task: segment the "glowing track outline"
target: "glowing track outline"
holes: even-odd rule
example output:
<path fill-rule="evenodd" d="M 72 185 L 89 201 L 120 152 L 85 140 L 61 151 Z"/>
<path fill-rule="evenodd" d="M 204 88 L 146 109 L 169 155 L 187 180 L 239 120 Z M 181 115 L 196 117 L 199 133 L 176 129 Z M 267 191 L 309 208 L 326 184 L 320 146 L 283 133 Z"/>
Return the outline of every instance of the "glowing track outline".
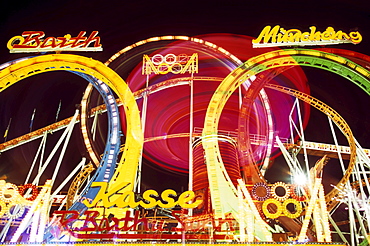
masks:
<path fill-rule="evenodd" d="M 67 54 L 53 54 L 35 57 L 13 64 L 0 71 L 0 92 L 4 90 L 13 84 L 21 80 L 34 75 L 50 71 L 71 71 L 80 72 L 92 76 L 106 84 L 115 92 L 123 103 L 127 118 L 127 133 L 125 149 L 120 160 L 109 186 L 112 190 L 123 182 L 130 184 L 124 189 L 132 191 L 136 173 L 143 144 L 143 135 L 141 129 L 139 111 L 134 96 L 123 79 L 112 70 L 99 61 L 80 56 Z"/>
<path fill-rule="evenodd" d="M 346 78 L 353 82 L 361 88 L 368 94 L 370 94 L 370 73 L 365 69 L 353 62 L 345 58 L 335 55 L 315 50 L 299 49 L 294 49 L 290 50 L 281 50 L 269 52 L 250 59 L 230 73 L 222 82 L 212 97 L 206 115 L 202 136 L 210 187 L 212 204 L 214 205 L 215 215 L 221 217 L 226 213 L 236 209 L 233 204 L 237 204 L 237 200 L 232 198 L 237 198 L 237 192 L 235 188 L 232 184 L 223 164 L 217 140 L 217 132 L 220 115 L 227 100 L 236 89 L 246 80 L 251 78 L 264 71 L 274 68 L 289 66 L 310 66 L 327 70 L 333 72 Z M 346 172 L 339 184 L 345 183 L 353 169 L 355 157 L 356 153 L 352 153 L 351 160 Z M 333 64 L 344 67 L 344 70 L 340 70 L 335 66 L 333 70 L 328 66 Z M 332 189 L 330 196 L 335 196 L 336 189 Z"/>

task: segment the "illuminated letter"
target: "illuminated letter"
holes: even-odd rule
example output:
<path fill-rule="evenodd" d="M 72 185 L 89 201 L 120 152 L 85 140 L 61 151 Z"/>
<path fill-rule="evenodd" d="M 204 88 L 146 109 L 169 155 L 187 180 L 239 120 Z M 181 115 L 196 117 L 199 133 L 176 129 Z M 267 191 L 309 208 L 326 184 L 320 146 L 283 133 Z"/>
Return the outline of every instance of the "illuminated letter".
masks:
<path fill-rule="evenodd" d="M 129 206 L 132 208 L 136 208 L 139 203 L 135 201 L 135 195 L 133 191 L 128 191 L 122 194 L 119 194 L 119 197 L 112 203 L 114 204 L 118 207 L 122 207 L 123 208 Z"/>
<path fill-rule="evenodd" d="M 26 38 L 24 40 L 22 43 L 13 45 L 13 48 L 36 48 L 40 45 L 42 40 L 39 40 L 45 35 L 44 32 L 40 31 L 26 31 L 22 33 L 22 36 Z"/>
<path fill-rule="evenodd" d="M 55 48 L 57 44 L 56 43 L 56 39 L 53 37 L 49 37 L 45 39 L 40 46 L 40 48 L 44 48 L 49 47 Z"/>
<path fill-rule="evenodd" d="M 63 48 L 66 47 L 71 46 L 73 42 L 67 42 L 70 41 L 71 37 L 71 35 L 69 34 L 67 34 L 63 37 L 59 37 L 57 38 L 58 42 L 57 47 Z"/>
<path fill-rule="evenodd" d="M 94 45 L 94 47 L 101 47 L 100 41 L 100 37 L 96 37 L 96 36 L 98 33 L 98 31 L 93 31 L 84 43 L 83 47 L 88 47 L 90 43 L 95 42 Z"/>
<path fill-rule="evenodd" d="M 285 35 L 287 35 L 287 38 L 289 42 L 299 42 L 302 34 L 300 30 L 296 29 L 291 29 L 287 31 Z"/>
<path fill-rule="evenodd" d="M 96 217 L 100 216 L 98 211 L 85 211 L 84 214 L 86 217 L 84 223 L 84 224 L 80 229 L 79 227 L 79 231 L 96 231 L 98 230 L 98 226 L 96 221 Z M 93 227 L 89 227 L 89 222 L 92 223 Z"/>
<path fill-rule="evenodd" d="M 327 30 L 323 32 L 322 35 L 321 39 L 324 40 L 331 40 L 335 39 L 335 32 L 333 27 L 329 27 L 326 29 Z"/>
<path fill-rule="evenodd" d="M 170 195 L 175 196 L 177 195 L 175 191 L 171 189 L 166 189 L 168 190 L 163 191 L 161 195 L 161 198 L 168 203 L 163 203 L 160 201 L 158 201 L 158 205 L 163 208 L 173 208 L 177 203 L 174 199 L 170 197 Z"/>
<path fill-rule="evenodd" d="M 18 45 L 19 43 L 23 43 L 24 41 L 24 37 L 20 36 L 15 36 L 13 37 L 9 40 L 7 44 L 7 48 L 10 50 L 12 50 L 14 45 L 16 41 L 19 41 Z"/>
<path fill-rule="evenodd" d="M 158 193 L 154 190 L 146 190 L 143 194 L 143 199 L 149 202 L 150 203 L 146 203 L 142 200 L 141 202 L 140 200 L 140 205 L 144 208 L 149 209 L 155 207 L 157 203 L 156 199 L 151 196 L 153 196 L 158 197 Z"/>
<path fill-rule="evenodd" d="M 350 40 L 350 39 L 349 35 L 345 33 L 342 31 L 338 31 L 335 36 L 335 38 L 339 39 L 340 40 L 347 39 L 345 40 Z"/>
<path fill-rule="evenodd" d="M 78 212 L 76 211 L 55 211 L 54 214 L 59 215 L 61 215 L 60 222 L 62 227 L 69 229 L 69 223 L 73 222 L 78 219 Z M 71 214 L 71 216 L 66 216 L 68 215 L 66 214 Z M 68 217 L 68 219 L 66 218 Z"/>
<path fill-rule="evenodd" d="M 85 44 L 83 43 L 85 42 L 81 42 L 79 41 L 84 41 L 86 40 L 86 36 L 85 38 L 84 36 L 86 32 L 85 31 L 81 31 L 78 35 L 77 37 L 74 37 L 69 40 L 74 41 L 71 47 L 74 48 L 79 47 Z"/>
<path fill-rule="evenodd" d="M 350 34 L 349 34 L 351 38 L 352 43 L 357 44 L 361 42 L 362 40 L 362 35 L 357 31 L 355 32 L 350 32 Z"/>
<path fill-rule="evenodd" d="M 89 208 L 95 206 L 101 199 L 102 203 L 102 207 L 103 206 L 107 208 L 110 207 L 115 204 L 114 203 L 109 201 L 109 197 L 116 193 L 127 186 L 127 184 L 123 184 L 123 186 L 119 186 L 116 188 L 106 193 L 107 188 L 108 184 L 107 182 L 93 182 L 91 186 L 92 187 L 100 187 L 100 189 L 98 193 L 92 202 L 90 204 L 87 200 L 83 200 L 82 203 Z"/>
<path fill-rule="evenodd" d="M 279 25 L 276 25 L 270 32 L 271 26 L 266 26 L 261 32 L 258 38 L 252 40 L 252 43 L 259 43 L 262 41 L 262 37 L 264 43 L 268 43 L 268 42 L 271 37 L 272 40 L 270 41 L 274 43 L 276 42 L 276 38 L 278 31 L 280 27 Z"/>
<path fill-rule="evenodd" d="M 301 41 L 309 41 L 309 32 L 303 32 L 301 35 Z"/>
<path fill-rule="evenodd" d="M 195 193 L 192 191 L 184 191 L 180 196 L 178 200 L 179 205 L 183 208 L 189 209 L 194 208 L 200 205 L 203 201 L 201 200 L 196 200 L 194 203 L 193 200 L 195 197 Z M 191 202 L 193 203 L 188 203 Z"/>

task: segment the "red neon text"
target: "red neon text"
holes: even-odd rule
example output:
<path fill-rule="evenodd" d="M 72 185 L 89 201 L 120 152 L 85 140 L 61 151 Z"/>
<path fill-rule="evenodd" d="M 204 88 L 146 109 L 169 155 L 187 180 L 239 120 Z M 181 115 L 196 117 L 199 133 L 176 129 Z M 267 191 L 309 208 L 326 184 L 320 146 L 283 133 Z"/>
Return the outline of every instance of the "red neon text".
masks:
<path fill-rule="evenodd" d="M 72 37 L 69 33 L 63 37 L 48 37 L 44 38 L 46 34 L 42 31 L 26 31 L 22 33 L 22 36 L 15 36 L 11 38 L 8 42 L 8 47 L 11 53 L 24 52 L 30 52 L 53 51 L 69 51 L 73 50 L 80 51 L 98 51 L 102 50 L 102 46 L 100 43 L 100 37 L 96 35 L 98 35 L 98 31 L 93 31 L 89 36 L 85 36 L 86 32 L 82 30 L 76 37 Z"/>

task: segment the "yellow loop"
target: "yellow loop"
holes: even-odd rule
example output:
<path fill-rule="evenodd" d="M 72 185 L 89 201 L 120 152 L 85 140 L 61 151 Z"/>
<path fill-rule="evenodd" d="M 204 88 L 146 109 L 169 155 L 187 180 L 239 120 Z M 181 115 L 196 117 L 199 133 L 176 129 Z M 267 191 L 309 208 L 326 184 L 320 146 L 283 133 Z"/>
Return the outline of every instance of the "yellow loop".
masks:
<path fill-rule="evenodd" d="M 280 216 L 281 216 L 282 211 L 282 207 L 280 202 L 275 199 L 272 198 L 265 200 L 262 206 L 262 210 L 266 217 L 274 219 L 279 217 Z M 275 213 L 271 213 L 269 212 L 267 207 L 269 204 L 273 204 L 277 207 L 277 211 Z"/>
<path fill-rule="evenodd" d="M 158 65 L 158 69 L 157 67 L 159 73 L 162 74 L 166 74 L 170 72 L 171 72 L 172 69 L 170 65 L 166 63 L 160 63 L 162 64 Z M 161 70 L 162 67 L 166 67 L 166 70 Z"/>
<path fill-rule="evenodd" d="M 283 201 L 287 199 L 290 195 L 290 190 L 287 184 L 286 184 L 282 182 L 277 182 L 273 184 L 271 188 L 271 193 L 273 197 L 279 201 Z M 283 196 L 278 196 L 280 195 L 276 194 L 276 190 L 279 186 L 280 187 L 284 188 L 285 192 L 285 195 Z"/>
<path fill-rule="evenodd" d="M 137 103 L 130 89 L 123 79 L 119 75 L 102 63 L 93 59 L 75 55 L 67 54 L 54 54 L 50 55 L 46 55 L 29 58 L 0 70 L 0 92 L 22 79 L 42 73 L 52 71 L 72 71 L 81 72 L 95 77 L 108 85 L 117 95 L 123 104 L 126 115 L 127 133 L 125 146 L 115 172 L 109 183 L 109 189 L 113 190 L 123 186 L 121 184 L 128 184 L 122 192 L 133 190 L 135 182 L 138 164 L 141 157 L 143 141 L 143 135 L 140 122 L 140 115 Z"/>
<path fill-rule="evenodd" d="M 18 193 L 18 187 L 14 184 L 10 183 L 6 183 L 1 189 L 0 198 L 0 200 L 5 202 L 8 203 L 12 201 L 17 199 L 19 194 Z"/>
<path fill-rule="evenodd" d="M 297 200 L 293 199 L 288 199 L 284 201 L 282 206 L 283 214 L 288 217 L 291 218 L 296 218 L 300 216 L 302 212 L 302 205 Z M 296 209 L 296 211 L 295 213 L 291 213 L 287 208 L 288 204 L 294 204 Z"/>
<path fill-rule="evenodd" d="M 8 41 L 7 46 L 8 49 L 11 50 L 13 49 L 13 46 L 16 41 L 19 41 L 19 44 L 24 42 L 24 37 L 22 36 L 15 36 L 13 37 Z"/>
<path fill-rule="evenodd" d="M 259 201 L 264 201 L 268 199 L 269 197 L 270 199 L 270 189 L 264 182 L 260 182 L 255 184 L 254 185 L 252 189 L 252 194 L 255 199 Z M 265 189 L 266 191 L 266 195 L 264 196 L 260 196 L 257 194 L 257 190 L 260 186 L 261 187 Z"/>
<path fill-rule="evenodd" d="M 16 219 L 20 217 L 24 214 L 25 210 L 25 207 L 22 205 L 17 204 L 13 204 L 12 206 L 9 206 L 7 211 L 6 214 L 7 217 L 12 219 Z M 14 207 L 13 213 L 12 211 L 11 213 L 11 208 L 13 207 Z M 15 212 L 14 212 L 17 208 L 18 210 Z"/>
<path fill-rule="evenodd" d="M 26 184 L 22 186 L 21 186 L 18 191 L 20 195 L 26 199 L 26 200 L 30 201 L 34 201 L 37 197 L 39 193 L 37 186 L 33 184 Z M 27 197 L 24 197 L 24 196 L 27 191 L 27 189 L 31 189 L 32 191 L 31 196 L 26 198 Z"/>
<path fill-rule="evenodd" d="M 182 69 L 183 71 L 183 66 L 179 63 L 175 62 L 177 63 L 173 63 L 171 66 L 171 70 L 173 74 L 177 74 L 181 73 Z M 178 67 L 179 67 L 179 69 L 175 68 Z"/>

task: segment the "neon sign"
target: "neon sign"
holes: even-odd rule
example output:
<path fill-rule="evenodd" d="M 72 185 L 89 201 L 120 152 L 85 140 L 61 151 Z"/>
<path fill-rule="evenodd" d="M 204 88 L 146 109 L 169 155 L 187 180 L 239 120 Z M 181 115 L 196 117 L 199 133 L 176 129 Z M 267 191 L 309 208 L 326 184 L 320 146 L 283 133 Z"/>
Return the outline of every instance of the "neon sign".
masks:
<path fill-rule="evenodd" d="M 44 38 L 45 33 L 41 31 L 24 31 L 21 36 L 14 36 L 8 41 L 7 46 L 11 53 L 41 52 L 56 51 L 103 51 L 102 46 L 100 43 L 100 38 L 98 35 L 97 37 L 98 31 L 93 31 L 89 36 L 85 36 L 86 32 L 82 30 L 76 37 L 72 37 L 69 33 L 63 37 L 48 37 Z"/>
<path fill-rule="evenodd" d="M 194 208 L 200 205 L 204 201 L 200 200 L 193 201 L 196 197 L 194 191 L 186 191 L 182 193 L 179 197 L 177 201 L 173 198 L 178 194 L 174 190 L 170 189 L 165 190 L 161 193 L 161 197 L 163 201 L 155 199 L 159 196 L 157 191 L 153 190 L 146 190 L 143 194 L 143 200 L 135 201 L 135 195 L 133 191 L 128 191 L 121 194 L 117 192 L 127 186 L 125 183 L 112 190 L 109 191 L 108 182 L 93 182 L 91 187 L 100 187 L 100 189 L 93 201 L 84 200 L 81 202 L 89 208 L 90 208 L 96 205 L 100 202 L 103 207 L 108 208 L 113 206 L 120 207 L 124 208 L 125 207 L 135 208 L 139 206 L 148 209 L 155 207 L 156 205 L 162 208 L 172 208 L 178 205 L 183 208 L 188 209 Z"/>
<path fill-rule="evenodd" d="M 274 26 L 276 27 L 267 26 L 262 30 L 258 38 L 252 40 L 253 47 L 256 48 L 266 47 L 285 46 L 295 46 L 318 45 L 326 45 L 344 43 L 348 43 L 359 44 L 362 40 L 362 35 L 357 31 L 348 33 L 348 34 L 340 30 L 336 32 L 333 27 L 328 27 L 324 32 L 316 31 L 316 26 L 311 26 L 309 32 L 303 32 L 298 29 L 291 29 L 287 30 L 283 28 L 278 25 Z"/>
<path fill-rule="evenodd" d="M 81 215 L 76 211 L 55 211 L 54 214 L 58 217 L 59 225 L 70 233 L 74 237 L 81 239 L 136 239 L 181 239 L 185 236 L 185 239 L 209 239 L 210 237 L 206 233 L 210 231 L 209 226 L 211 225 L 212 229 L 216 234 L 212 235 L 212 239 L 234 239 L 230 232 L 236 231 L 233 225 L 233 219 L 227 217 L 224 219 L 214 219 L 212 215 L 202 216 L 195 216 L 191 218 L 184 218 L 180 211 L 172 211 L 172 217 L 175 219 L 171 222 L 162 219 L 152 218 L 148 218 L 144 215 L 141 215 L 139 209 L 134 212 L 126 211 L 125 215 L 120 218 L 114 216 L 102 217 L 98 211 L 86 211 Z M 186 231 L 186 235 L 181 234 Z"/>
<path fill-rule="evenodd" d="M 179 206 L 183 209 L 191 209 L 200 205 L 204 201 L 199 199 L 193 191 L 186 191 L 180 194 L 176 202 L 177 193 L 173 189 L 168 189 L 162 192 L 159 200 L 159 195 L 157 191 L 153 190 L 146 190 L 142 196 L 142 200 L 135 200 L 135 194 L 131 191 L 127 191 L 120 194 L 119 191 L 126 187 L 127 184 L 123 183 L 119 186 L 113 189 L 109 189 L 109 184 L 106 182 L 93 182 L 91 187 L 100 187 L 98 193 L 92 201 L 85 199 L 80 201 L 89 208 L 95 207 L 97 209 L 87 210 L 81 214 L 77 211 L 55 211 L 54 215 L 59 218 L 60 226 L 64 228 L 73 236 L 80 239 L 119 238 L 151 238 L 159 232 L 170 233 L 161 237 L 168 239 L 174 238 L 181 239 L 181 234 L 172 235 L 172 232 L 185 230 L 185 228 L 189 228 L 186 221 L 179 215 L 180 211 L 172 210 L 171 215 L 182 226 L 178 228 L 170 226 L 166 220 L 150 219 L 137 208 L 140 206 L 145 209 L 149 209 L 157 207 L 167 209 Z M 118 218 L 113 214 L 107 217 L 101 215 L 98 210 L 102 207 L 109 210 L 114 207 L 126 209 L 125 216 Z M 129 232 L 139 232 L 145 230 L 144 234 L 132 234 Z M 219 223 L 226 223 L 229 221 L 219 221 Z M 86 232 L 95 232 L 87 235 Z"/>
<path fill-rule="evenodd" d="M 193 55 L 189 56 L 185 54 L 176 55 L 174 54 L 168 54 L 164 56 L 160 54 L 157 54 L 151 57 L 147 55 L 143 55 L 143 61 L 142 74 L 149 75 L 153 73 L 156 74 L 162 74 L 162 75 L 170 73 L 177 74 L 183 74 L 187 72 L 192 73 L 198 73 L 198 54 L 194 53 Z"/>

